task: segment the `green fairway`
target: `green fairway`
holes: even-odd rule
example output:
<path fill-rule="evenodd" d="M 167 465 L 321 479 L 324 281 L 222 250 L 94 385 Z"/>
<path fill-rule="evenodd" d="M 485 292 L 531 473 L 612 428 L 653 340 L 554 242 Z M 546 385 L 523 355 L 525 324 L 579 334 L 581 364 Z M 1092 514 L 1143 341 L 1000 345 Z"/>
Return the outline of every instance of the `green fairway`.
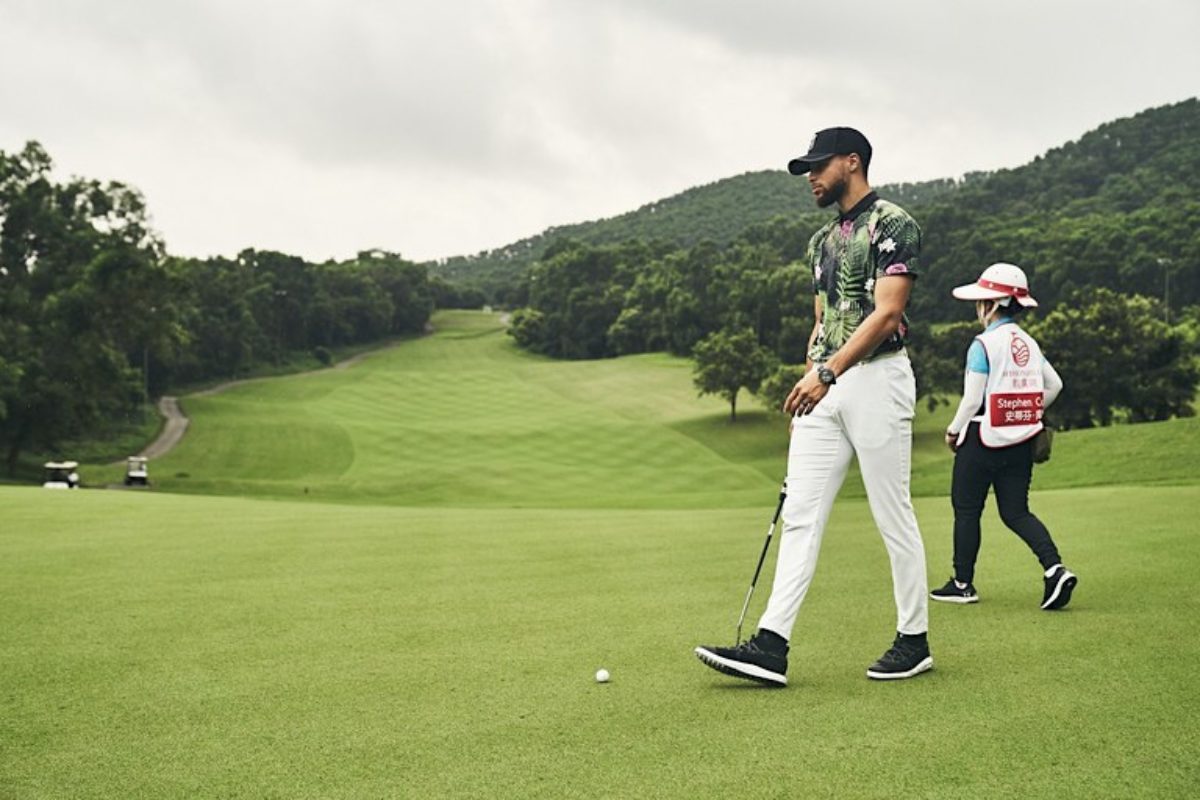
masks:
<path fill-rule="evenodd" d="M 773 483 L 750 465 L 729 460 L 671 425 L 704 414 L 720 416 L 724 407 L 720 400 L 696 400 L 687 360 L 651 355 L 617 361 L 560 363 L 525 355 L 511 343 L 496 315 L 450 313 L 439 315 L 436 335 L 379 352 L 351 368 L 248 383 L 214 396 L 184 398 L 182 404 L 194 421 L 180 448 L 154 464 L 154 478 L 163 490 L 405 505 L 552 507 L 670 506 L 687 508 L 701 501 L 718 504 L 754 502 Z M 775 420 L 779 453 L 786 448 L 786 420 Z"/>
<path fill-rule="evenodd" d="M 223 394 L 183 399 L 194 423 L 179 450 L 151 465 L 157 490 L 55 492 L 0 486 L 0 798 L 685 797 L 730 794 L 772 797 L 1193 797 L 1200 786 L 1200 698 L 1192 677 L 1200 649 L 1191 579 L 1200 569 L 1194 521 L 1200 514 L 1195 420 L 1061 435 L 1053 461 L 1037 470 L 1033 503 L 1082 581 L 1067 611 L 1042 613 L 1040 568 L 1021 542 L 986 512 L 976 606 L 931 605 L 933 672 L 910 681 L 876 684 L 863 674 L 895 634 L 888 558 L 853 479 L 833 513 L 813 586 L 796 628 L 787 690 L 762 689 L 716 674 L 694 659 L 695 644 L 729 642 L 773 507 L 786 444 L 786 422 L 753 407 L 733 426 L 721 401 L 695 398 L 688 362 L 660 355 L 595 362 L 554 363 L 515 351 L 492 315 L 438 315 L 438 334 L 379 352 L 348 369 L 248 383 Z M 914 481 L 932 583 L 950 572 L 949 455 L 941 447 L 945 408 L 919 419 Z M 769 589 L 771 559 L 746 625 L 752 627 Z M 592 680 L 601 666 L 613 673 L 606 686 Z"/>

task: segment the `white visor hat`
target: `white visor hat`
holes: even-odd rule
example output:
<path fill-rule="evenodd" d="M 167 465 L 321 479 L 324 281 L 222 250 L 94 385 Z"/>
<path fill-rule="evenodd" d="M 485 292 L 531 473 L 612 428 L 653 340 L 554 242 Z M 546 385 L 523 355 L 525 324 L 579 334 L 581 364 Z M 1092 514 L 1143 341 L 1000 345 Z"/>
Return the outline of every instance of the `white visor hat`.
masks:
<path fill-rule="evenodd" d="M 1006 300 L 1010 298 L 1025 307 L 1034 307 L 1039 304 L 1029 293 L 1027 277 L 1021 268 L 1012 264 L 1000 262 L 987 267 L 975 283 L 958 286 L 952 290 L 952 295 L 959 300 Z M 1000 304 L 1007 305 L 1007 301 Z"/>

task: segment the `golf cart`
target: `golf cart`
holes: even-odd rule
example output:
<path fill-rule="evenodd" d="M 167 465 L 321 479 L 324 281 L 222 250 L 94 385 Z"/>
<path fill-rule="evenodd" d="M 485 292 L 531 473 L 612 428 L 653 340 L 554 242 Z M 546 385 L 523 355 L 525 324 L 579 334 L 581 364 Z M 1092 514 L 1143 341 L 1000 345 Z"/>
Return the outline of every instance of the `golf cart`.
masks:
<path fill-rule="evenodd" d="M 125 486 L 149 486 L 148 473 L 148 458 L 139 456 L 132 456 L 127 459 L 127 469 L 124 481 Z"/>
<path fill-rule="evenodd" d="M 80 479 L 77 471 L 78 463 L 73 461 L 64 461 L 62 462 L 45 462 L 44 467 L 45 473 L 44 477 L 43 488 L 54 489 L 78 489 Z"/>

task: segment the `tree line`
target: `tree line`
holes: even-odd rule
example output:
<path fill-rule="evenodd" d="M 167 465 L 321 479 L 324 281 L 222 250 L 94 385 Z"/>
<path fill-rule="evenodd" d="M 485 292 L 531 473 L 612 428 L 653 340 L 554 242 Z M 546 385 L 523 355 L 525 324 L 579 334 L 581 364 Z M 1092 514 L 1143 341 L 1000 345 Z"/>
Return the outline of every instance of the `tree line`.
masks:
<path fill-rule="evenodd" d="M 138 191 L 121 183 L 78 178 L 59 182 L 52 177 L 52 159 L 35 141 L 18 152 L 0 152 L 0 444 L 10 475 L 23 451 L 54 448 L 59 442 L 92 434 L 136 413 L 147 399 L 184 384 L 241 376 L 299 353 L 329 364 L 333 349 L 424 331 L 434 307 L 480 306 L 483 295 L 428 276 L 426 267 L 382 250 L 362 251 L 354 259 L 313 263 L 285 253 L 247 249 L 233 258 L 173 258 L 149 224 L 146 204 Z"/>
<path fill-rule="evenodd" d="M 777 408 L 803 370 L 813 319 L 813 287 L 811 269 L 794 257 L 811 231 L 803 226 L 777 225 L 754 230 L 725 248 L 708 242 L 683 250 L 637 241 L 607 246 L 591 246 L 569 241 L 557 243 L 528 273 L 528 305 L 513 312 L 509 332 L 521 347 L 557 358 L 587 359 L 663 350 L 697 359 L 696 382 L 701 391 L 726 397 L 734 418 L 739 390 L 759 392 L 765 405 Z M 1199 375 L 1200 308 L 1194 304 L 1169 315 L 1161 299 L 1097 286 L 1069 289 L 1024 323 L 1039 340 L 1070 388 L 1052 409 L 1052 421 L 1063 429 L 1106 425 L 1118 419 L 1143 422 L 1191 414 Z M 909 336 L 919 395 L 932 404 L 960 391 L 965 352 L 976 329 L 971 305 L 951 300 L 952 321 L 933 322 L 915 315 Z M 914 288 L 914 299 L 939 286 L 923 275 Z M 941 302 L 927 301 L 913 306 L 938 309 Z"/>

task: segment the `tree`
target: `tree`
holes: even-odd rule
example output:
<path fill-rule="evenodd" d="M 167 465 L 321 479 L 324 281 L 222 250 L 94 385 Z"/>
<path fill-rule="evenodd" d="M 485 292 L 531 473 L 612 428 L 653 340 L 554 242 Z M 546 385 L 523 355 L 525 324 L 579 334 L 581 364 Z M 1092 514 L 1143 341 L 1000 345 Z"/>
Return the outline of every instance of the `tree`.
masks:
<path fill-rule="evenodd" d="M 145 204 L 139 192 L 120 183 L 78 179 L 59 184 L 51 179 L 52 161 L 40 146 L 31 141 L 20 153 L 0 153 L 0 315 L 4 354 L 0 367 L 0 446 L 4 446 L 9 474 L 15 470 L 20 453 L 31 447 L 53 447 L 63 439 L 105 428 L 140 406 L 147 377 L 142 370 L 149 351 L 167 351 L 179 334 L 173 285 L 166 269 L 162 243 L 149 229 Z"/>
<path fill-rule="evenodd" d="M 1137 295 L 1127 296 L 1105 289 L 1096 289 L 1089 292 L 1078 292 L 1029 329 L 1064 380 L 1064 391 L 1049 413 L 1065 429 L 1110 425 L 1120 413 L 1133 422 L 1164 420 L 1174 416 L 1190 416 L 1200 374 L 1187 344 L 1189 332 L 1186 326 L 1172 326 L 1163 320 L 1163 310 L 1159 301 Z"/>
<path fill-rule="evenodd" d="M 694 382 L 701 396 L 707 394 L 716 394 L 727 399 L 731 407 L 731 422 L 736 421 L 736 403 L 739 390 L 744 387 L 753 392 L 758 390 L 760 384 L 774 366 L 775 361 L 770 351 L 760 345 L 753 331 L 748 328 L 736 331 L 722 330 L 711 334 L 696 344 L 693 355 L 695 359 Z"/>
<path fill-rule="evenodd" d="M 512 336 L 519 346 L 534 352 L 543 352 L 542 348 L 546 337 L 544 332 L 545 320 L 542 312 L 529 308 L 521 308 L 511 313 L 508 334 Z"/>
<path fill-rule="evenodd" d="M 392 308 L 390 330 L 392 334 L 421 333 L 428 322 L 434 307 L 434 294 L 430 286 L 426 267 L 403 259 L 399 254 L 381 250 L 361 251 L 354 262 L 355 267 L 371 278 L 390 300 Z"/>
<path fill-rule="evenodd" d="M 790 364 L 784 363 L 776 366 L 763 380 L 756 391 L 756 395 L 766 408 L 783 413 L 783 404 L 796 383 L 804 376 L 806 368 L 804 364 Z"/>
<path fill-rule="evenodd" d="M 202 260 L 183 260 L 172 263 L 172 269 L 184 284 L 188 301 L 183 323 L 190 336 L 190 346 L 177 350 L 172 361 L 173 378 L 186 381 L 196 381 L 214 377 L 233 377 L 243 373 L 272 350 L 268 336 L 255 316 L 255 301 L 270 293 L 272 301 L 276 297 L 268 282 L 255 273 L 253 251 L 246 251 L 233 260 L 219 257 Z"/>
<path fill-rule="evenodd" d="M 487 296 L 481 288 L 470 284 L 464 285 L 453 284 L 439 277 L 430 277 L 428 281 L 435 307 L 439 309 L 479 309 L 484 307 L 488 301 Z"/>
<path fill-rule="evenodd" d="M 562 240 L 548 247 L 544 259 L 534 265 L 528 277 L 529 308 L 538 314 L 538 340 L 534 344 L 528 337 L 535 329 L 527 327 L 517 341 L 532 349 L 558 358 L 583 359 L 608 357 L 617 354 L 607 335 L 621 314 L 627 291 L 634 281 L 635 267 L 645 264 L 653 255 L 653 249 L 638 239 L 620 245 L 596 247 L 569 240 Z"/>

